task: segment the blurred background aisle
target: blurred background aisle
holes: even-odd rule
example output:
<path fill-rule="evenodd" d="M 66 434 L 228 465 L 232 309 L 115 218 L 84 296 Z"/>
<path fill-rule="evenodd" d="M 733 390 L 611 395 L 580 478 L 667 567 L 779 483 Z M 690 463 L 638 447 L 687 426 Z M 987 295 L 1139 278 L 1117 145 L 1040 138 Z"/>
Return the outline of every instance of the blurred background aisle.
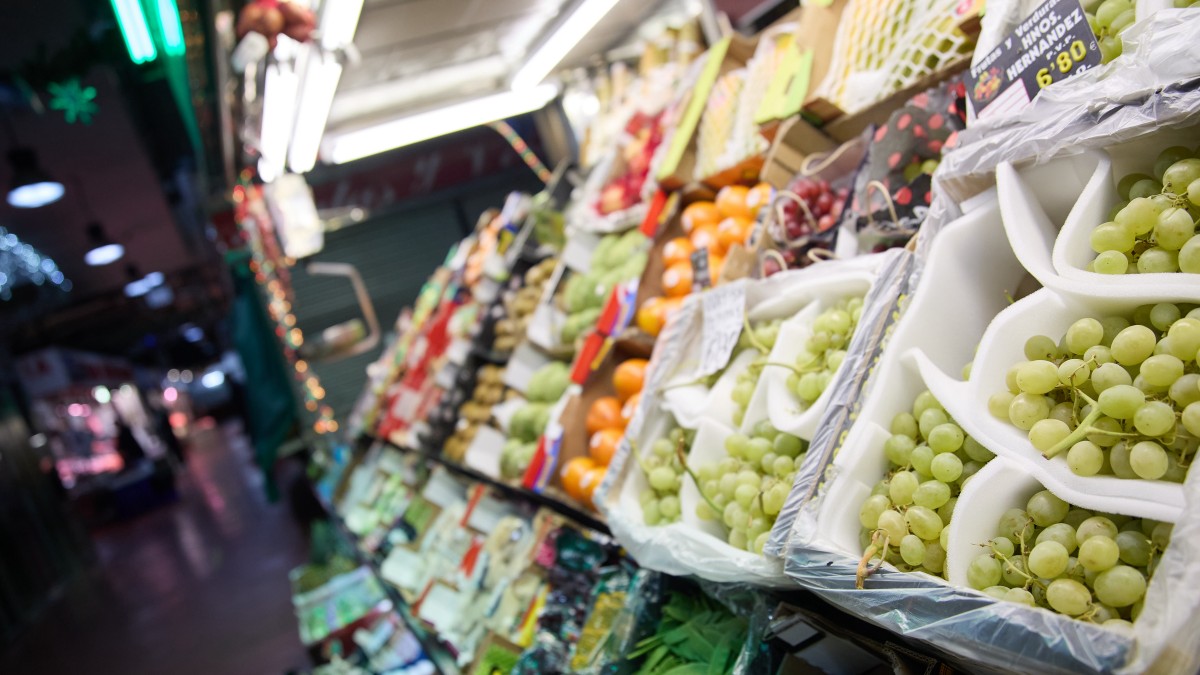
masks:
<path fill-rule="evenodd" d="M 263 476 L 252 463 L 252 450 L 236 421 L 212 426 L 203 420 L 190 443 L 187 468 L 177 479 L 179 501 L 142 517 L 99 530 L 93 535 L 98 563 L 92 572 L 69 585 L 0 659 L 0 673 L 49 675 L 88 673 L 156 674 L 167 673 L 275 673 L 309 664 L 296 631 L 287 573 L 307 556 L 304 536 L 290 516 L 286 502 L 268 503 L 261 485 Z"/>

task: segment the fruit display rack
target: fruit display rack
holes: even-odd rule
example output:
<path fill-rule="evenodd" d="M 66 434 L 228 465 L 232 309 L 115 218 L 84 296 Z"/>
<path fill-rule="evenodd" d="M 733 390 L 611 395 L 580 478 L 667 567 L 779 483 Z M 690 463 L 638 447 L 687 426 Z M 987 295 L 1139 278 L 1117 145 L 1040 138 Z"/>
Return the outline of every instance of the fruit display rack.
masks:
<path fill-rule="evenodd" d="M 768 657 L 804 650 L 778 634 L 786 614 L 819 608 L 875 654 L 896 640 L 907 652 L 968 671 L 1145 672 L 1163 658 L 1195 671 L 1200 634 L 1187 619 L 1200 609 L 1200 570 L 1187 543 L 1200 528 L 1198 478 L 1188 475 L 1200 442 L 1200 95 L 1184 85 L 1200 74 L 1200 63 L 1182 47 L 1200 24 L 1193 9 L 1109 0 L 1087 4 L 1073 35 L 1092 56 L 1015 116 L 989 105 L 998 81 L 965 66 L 1004 56 L 1004 35 L 1032 29 L 1017 4 L 991 2 L 977 36 L 961 2 L 878 4 L 846 0 L 809 5 L 756 37 L 728 36 L 703 53 L 660 65 L 603 103 L 606 128 L 626 130 L 567 203 L 529 200 L 555 213 L 483 223 L 434 274 L 389 360 L 390 378 L 375 387 L 377 416 L 356 439 L 329 494 L 346 493 L 340 527 L 405 608 L 432 596 L 450 607 L 473 591 L 501 593 L 475 575 L 478 556 L 504 517 L 513 528 L 529 528 L 551 562 L 538 568 L 536 584 L 549 597 L 564 589 L 575 536 L 591 567 L 622 567 L 627 590 L 643 588 L 629 580 L 652 571 L 669 580 L 687 579 L 718 599 L 746 590 L 757 605 L 746 650 L 764 655 L 763 670 L 737 670 L 706 650 L 716 671 L 790 673 Z M 570 630 L 640 598 L 616 601 L 599 576 L 550 611 L 524 595 L 524 629 L 491 624 L 486 650 L 459 620 L 422 605 L 407 617 L 426 629 L 430 649 L 453 640 L 459 665 L 507 640 L 515 674 L 575 658 L 582 643 Z M 653 83 L 675 93 L 630 103 Z M 405 565 L 439 565 L 464 571 L 407 573 Z M 812 90 L 792 91 L 800 69 Z M 566 531 L 563 548 L 543 536 Z"/>

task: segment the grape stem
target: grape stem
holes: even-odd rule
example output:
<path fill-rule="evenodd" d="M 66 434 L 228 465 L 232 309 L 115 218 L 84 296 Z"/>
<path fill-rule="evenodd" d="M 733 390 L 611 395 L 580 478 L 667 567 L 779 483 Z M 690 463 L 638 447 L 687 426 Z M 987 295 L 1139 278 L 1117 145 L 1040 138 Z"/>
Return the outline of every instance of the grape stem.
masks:
<path fill-rule="evenodd" d="M 785 363 L 779 362 L 768 361 L 761 364 L 762 367 L 771 366 L 783 368 L 791 371 L 798 376 L 805 374 L 808 372 L 815 372 L 817 371 L 802 370 L 794 366 Z"/>
<path fill-rule="evenodd" d="M 659 388 L 659 393 L 672 389 L 702 385 L 706 383 L 708 377 L 702 377 L 689 381 L 679 382 L 669 385 L 665 385 Z"/>
<path fill-rule="evenodd" d="M 751 345 L 765 355 L 771 351 L 765 347 L 756 337 L 751 326 L 748 318 L 748 314 L 743 313 L 743 330 L 747 333 L 747 338 Z"/>
<path fill-rule="evenodd" d="M 1085 399 L 1093 408 L 1086 417 L 1064 438 L 1043 452 L 1043 456 L 1048 459 L 1053 457 L 1083 439 L 1091 433 L 1113 433 L 1092 428 L 1094 424 L 1103 415 L 1097 403 L 1091 398 L 1082 392 L 1076 390 L 1079 396 Z"/>
<path fill-rule="evenodd" d="M 713 511 L 715 515 L 719 517 L 722 511 L 705 493 L 699 479 L 687 463 L 687 457 L 684 449 L 686 446 L 685 439 L 680 438 L 676 445 L 675 449 L 676 455 L 680 462 L 685 472 L 694 482 L 700 495 Z"/>
<path fill-rule="evenodd" d="M 884 530 L 878 529 L 872 532 L 871 544 L 865 550 L 863 556 L 860 560 L 856 572 L 856 589 L 863 589 L 866 578 L 880 569 L 884 563 L 890 540 L 888 533 Z M 869 562 L 878 552 L 880 557 L 878 564 L 872 567 Z M 882 541 L 880 546 L 880 536 L 882 536 Z"/>

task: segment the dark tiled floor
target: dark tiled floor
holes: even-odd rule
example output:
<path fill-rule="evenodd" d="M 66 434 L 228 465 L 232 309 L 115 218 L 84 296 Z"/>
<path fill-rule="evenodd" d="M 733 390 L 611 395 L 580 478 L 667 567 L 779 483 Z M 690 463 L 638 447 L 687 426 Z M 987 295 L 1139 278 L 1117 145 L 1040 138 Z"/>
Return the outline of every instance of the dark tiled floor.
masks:
<path fill-rule="evenodd" d="M 249 461 L 251 450 L 241 436 L 227 427 L 201 430 L 193 440 L 186 471 L 179 479 L 180 502 L 94 534 L 99 563 L 93 573 L 75 583 L 0 658 L 0 675 L 73 675 L 118 673 L 122 675 L 276 674 L 309 666 L 291 609 L 288 571 L 307 557 L 303 536 L 284 503 L 268 504 L 262 489 L 260 473 Z"/>

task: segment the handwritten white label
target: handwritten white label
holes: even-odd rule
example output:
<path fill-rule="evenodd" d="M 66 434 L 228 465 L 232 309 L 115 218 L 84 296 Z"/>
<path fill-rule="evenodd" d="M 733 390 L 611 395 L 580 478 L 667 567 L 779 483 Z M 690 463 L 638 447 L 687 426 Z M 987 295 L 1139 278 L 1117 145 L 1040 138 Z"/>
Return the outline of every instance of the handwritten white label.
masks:
<path fill-rule="evenodd" d="M 699 375 L 706 376 L 718 371 L 727 365 L 742 330 L 745 307 L 745 284 L 735 283 L 721 286 L 705 292 L 703 296 L 703 324 L 702 347 Z"/>

